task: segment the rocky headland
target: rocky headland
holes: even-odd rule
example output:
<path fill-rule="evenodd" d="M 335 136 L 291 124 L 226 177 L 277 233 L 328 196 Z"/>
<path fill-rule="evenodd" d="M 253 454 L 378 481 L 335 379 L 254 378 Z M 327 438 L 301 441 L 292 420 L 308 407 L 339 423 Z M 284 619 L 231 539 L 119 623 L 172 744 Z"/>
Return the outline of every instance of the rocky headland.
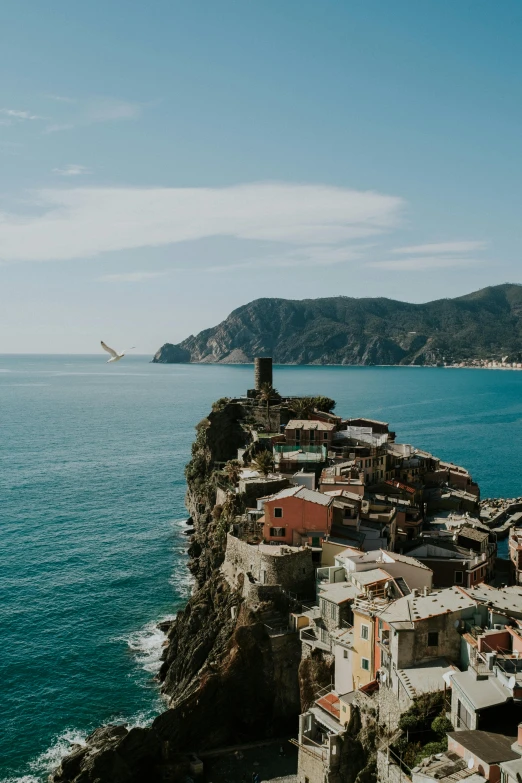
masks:
<path fill-rule="evenodd" d="M 421 304 L 409 303 L 383 298 L 353 298 L 344 296 L 300 301 L 276 298 L 258 299 L 233 311 L 223 322 L 177 344 L 165 343 L 152 358 L 154 363 L 251 363 L 255 356 L 272 356 L 275 364 L 362 365 L 446 365 L 500 362 L 505 358 L 511 363 L 520 363 L 522 359 L 522 285 L 505 284 L 483 289 L 455 299 L 444 299 Z"/>
<path fill-rule="evenodd" d="M 187 487 L 186 504 L 195 528 L 189 550 L 189 567 L 196 580 L 193 595 L 168 628 L 163 663 L 159 677 L 167 708 L 148 728 L 102 727 L 89 736 L 84 746 L 76 746 L 50 777 L 51 783 L 136 783 L 183 779 L 188 769 L 188 753 L 268 738 L 295 735 L 298 716 L 317 687 L 330 681 L 330 673 L 319 660 L 302 666 L 298 635 L 270 638 L 263 619 L 275 613 L 287 613 L 291 608 L 291 600 L 280 593 L 254 602 L 245 600 L 241 583 L 233 590 L 220 569 L 225 554 L 226 532 L 234 513 L 241 511 L 242 498 L 229 492 L 218 465 L 237 456 L 237 448 L 246 444 L 253 410 L 237 402 L 219 401 L 197 427 L 191 459 L 186 468 Z M 272 422 L 288 420 L 290 411 L 276 405 L 271 411 Z M 262 419 L 266 409 L 260 408 L 257 413 Z M 225 502 L 217 504 L 218 491 Z"/>

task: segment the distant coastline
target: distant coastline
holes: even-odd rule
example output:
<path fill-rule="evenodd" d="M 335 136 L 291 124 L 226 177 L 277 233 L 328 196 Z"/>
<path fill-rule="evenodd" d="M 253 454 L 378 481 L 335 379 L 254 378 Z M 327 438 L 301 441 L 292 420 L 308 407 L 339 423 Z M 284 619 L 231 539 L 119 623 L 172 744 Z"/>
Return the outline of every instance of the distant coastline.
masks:
<path fill-rule="evenodd" d="M 416 304 L 378 297 L 360 299 L 343 296 L 319 299 L 296 300 L 275 298 L 258 299 L 236 309 L 220 323 L 176 344 L 165 342 L 151 359 L 155 363 L 201 363 L 250 364 L 255 356 L 271 356 L 275 364 L 374 366 L 483 366 L 489 369 L 505 364 L 522 366 L 522 285 L 504 284 L 483 289 L 461 297 Z"/>
<path fill-rule="evenodd" d="M 320 368 L 325 367 L 360 368 L 398 368 L 421 369 L 429 368 L 434 369 L 463 369 L 486 370 L 513 370 L 518 371 L 522 370 L 522 363 L 516 366 L 504 365 L 499 363 L 493 364 L 478 365 L 473 363 L 467 364 L 462 363 L 456 364 L 354 364 L 328 363 L 323 364 L 315 363 L 286 363 L 274 362 L 274 367 L 306 367 L 310 368 L 315 367 Z M 201 361 L 199 362 L 166 362 L 163 364 L 171 364 L 197 366 L 214 366 L 227 367 L 234 366 L 238 367 L 245 366 L 253 366 L 254 362 L 215 362 Z M 150 361 L 150 363 L 163 363 Z"/>

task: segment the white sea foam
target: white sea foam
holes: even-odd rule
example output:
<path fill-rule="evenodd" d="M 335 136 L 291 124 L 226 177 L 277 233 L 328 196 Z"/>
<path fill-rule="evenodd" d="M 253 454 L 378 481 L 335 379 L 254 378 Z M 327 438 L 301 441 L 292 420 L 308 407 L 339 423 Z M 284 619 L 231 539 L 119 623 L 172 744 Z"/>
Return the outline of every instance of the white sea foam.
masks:
<path fill-rule="evenodd" d="M 175 559 L 177 564 L 169 579 L 169 583 L 175 588 L 178 600 L 181 604 L 188 600 L 191 594 L 194 583 L 194 579 L 187 567 L 187 561 L 186 550 L 190 538 L 176 534 L 176 545 L 174 548 Z M 172 520 L 172 524 L 177 528 L 187 530 L 186 518 Z"/>
<path fill-rule="evenodd" d="M 41 783 L 41 779 L 37 778 L 32 775 L 25 775 L 18 777 L 13 777 L 3 778 L 0 783 Z"/>
<path fill-rule="evenodd" d="M 68 729 L 56 737 L 48 749 L 43 752 L 28 764 L 28 773 L 20 776 L 4 778 L 0 783 L 40 783 L 45 780 L 50 773 L 58 767 L 64 757 L 71 752 L 71 748 L 74 744 L 81 745 L 85 745 L 85 736 L 82 732 L 72 729 Z"/>
<path fill-rule="evenodd" d="M 3 778 L 0 783 L 42 783 L 47 780 L 48 775 L 58 767 L 63 759 L 70 753 L 73 745 L 86 746 L 86 733 L 72 729 L 68 729 L 55 738 L 50 747 L 43 752 L 28 764 L 29 773 L 19 776 Z M 136 727 L 148 727 L 156 715 L 158 711 L 150 710 L 140 712 L 131 718 L 114 717 L 104 725 L 124 724 L 129 730 Z"/>
<path fill-rule="evenodd" d="M 143 628 L 138 631 L 131 633 L 125 640 L 129 648 L 134 654 L 136 662 L 146 671 L 153 675 L 157 674 L 161 666 L 161 655 L 166 636 L 158 627 L 158 621 L 154 621 L 146 624 Z M 161 622 L 174 619 L 172 615 L 162 618 Z"/>

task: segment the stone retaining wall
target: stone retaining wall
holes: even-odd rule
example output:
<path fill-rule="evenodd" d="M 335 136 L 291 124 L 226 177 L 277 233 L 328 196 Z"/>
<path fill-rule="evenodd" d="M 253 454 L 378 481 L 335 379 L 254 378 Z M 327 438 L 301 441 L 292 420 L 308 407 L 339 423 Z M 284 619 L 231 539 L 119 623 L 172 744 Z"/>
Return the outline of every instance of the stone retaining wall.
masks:
<path fill-rule="evenodd" d="M 267 547 L 262 551 L 257 545 L 250 545 L 228 533 L 225 559 L 223 570 L 229 582 L 235 586 L 240 573 L 251 574 L 253 578 L 260 586 L 273 585 L 278 585 L 283 589 L 296 593 L 312 594 L 315 587 L 315 571 L 312 559 L 312 551 L 308 548 L 290 551 L 286 554 L 271 554 Z M 245 584 L 249 580 L 246 575 Z"/>

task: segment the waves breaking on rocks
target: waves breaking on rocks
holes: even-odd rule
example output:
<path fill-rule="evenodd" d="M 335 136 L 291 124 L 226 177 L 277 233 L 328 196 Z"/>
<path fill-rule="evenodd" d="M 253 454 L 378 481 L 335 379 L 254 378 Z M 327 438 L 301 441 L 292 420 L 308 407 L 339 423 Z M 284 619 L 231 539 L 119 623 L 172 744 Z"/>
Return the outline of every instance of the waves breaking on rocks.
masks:
<path fill-rule="evenodd" d="M 161 656 L 166 636 L 164 632 L 158 627 L 158 622 L 153 622 L 148 622 L 143 628 L 136 632 L 130 634 L 126 641 L 129 648 L 133 653 L 137 664 L 144 670 L 154 676 L 159 672 L 161 664 Z M 159 622 L 166 622 L 174 619 L 174 615 L 166 615 Z"/>

